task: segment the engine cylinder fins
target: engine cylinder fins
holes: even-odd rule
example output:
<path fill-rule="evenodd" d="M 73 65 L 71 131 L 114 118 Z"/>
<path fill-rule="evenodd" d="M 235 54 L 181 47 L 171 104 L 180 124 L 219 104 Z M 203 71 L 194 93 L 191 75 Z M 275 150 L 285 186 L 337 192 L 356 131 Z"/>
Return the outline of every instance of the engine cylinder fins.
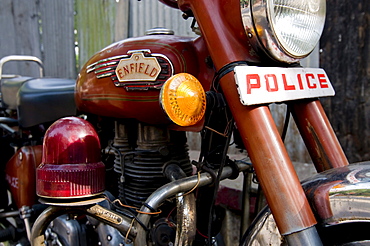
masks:
<path fill-rule="evenodd" d="M 137 207 L 141 207 L 142 203 L 157 189 L 170 181 L 163 175 L 163 169 L 166 163 L 173 162 L 177 163 L 184 171 L 189 176 L 192 172 L 192 166 L 189 159 L 188 147 L 186 144 L 186 137 L 185 132 L 181 132 L 169 131 L 167 127 L 163 126 L 155 126 L 138 123 L 137 125 L 136 144 L 136 148 L 131 148 L 129 135 L 128 134 L 129 128 L 122 126 L 116 126 L 116 133 L 113 146 L 115 150 L 114 170 L 118 175 L 118 197 L 124 203 Z"/>
<path fill-rule="evenodd" d="M 167 162 L 176 162 L 184 171 L 189 176 L 192 172 L 192 167 L 189 158 L 184 158 L 188 156 L 186 146 L 183 146 L 183 153 L 179 162 L 174 158 L 164 157 L 158 153 L 155 156 L 152 152 L 145 154 L 140 151 L 140 155 L 133 158 L 133 162 L 129 163 L 125 163 L 124 174 L 124 182 L 120 184 L 120 192 L 119 196 L 120 200 L 128 202 L 129 204 L 140 208 L 142 204 L 156 189 L 169 182 L 163 175 L 163 169 Z"/>

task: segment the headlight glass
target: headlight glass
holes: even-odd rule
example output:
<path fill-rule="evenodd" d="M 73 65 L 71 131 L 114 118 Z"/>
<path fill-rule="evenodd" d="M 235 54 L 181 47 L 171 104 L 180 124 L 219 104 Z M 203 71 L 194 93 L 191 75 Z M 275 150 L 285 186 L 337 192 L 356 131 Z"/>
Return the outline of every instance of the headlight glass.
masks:
<path fill-rule="evenodd" d="M 291 63 L 307 56 L 315 47 L 320 38 L 323 28 L 325 19 L 326 5 L 325 0 L 251 0 L 246 2 L 241 6 L 243 22 L 247 33 L 256 49 L 265 51 L 271 57 L 279 61 Z"/>

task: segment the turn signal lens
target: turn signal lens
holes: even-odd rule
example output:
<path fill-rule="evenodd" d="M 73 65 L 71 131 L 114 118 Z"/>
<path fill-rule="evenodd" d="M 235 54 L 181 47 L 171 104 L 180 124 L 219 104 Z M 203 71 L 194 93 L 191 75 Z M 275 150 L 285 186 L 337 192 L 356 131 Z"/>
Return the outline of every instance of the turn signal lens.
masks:
<path fill-rule="evenodd" d="M 200 121 L 204 115 L 206 107 L 206 96 L 203 88 L 201 84 L 195 77 L 190 74 L 184 73 L 180 73 L 173 76 L 166 81 L 162 87 L 160 95 L 160 99 L 161 105 L 165 112 L 172 121 L 178 125 L 183 126 L 188 126 L 193 125 Z"/>

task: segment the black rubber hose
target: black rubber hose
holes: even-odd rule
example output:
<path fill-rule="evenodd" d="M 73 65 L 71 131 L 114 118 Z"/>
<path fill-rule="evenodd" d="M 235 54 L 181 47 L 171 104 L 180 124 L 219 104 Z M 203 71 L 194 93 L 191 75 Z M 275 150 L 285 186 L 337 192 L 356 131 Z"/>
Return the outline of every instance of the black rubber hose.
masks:
<path fill-rule="evenodd" d="M 14 227 L 10 226 L 4 229 L 0 230 L 0 242 L 3 242 L 9 240 L 14 240 L 16 235 L 16 229 Z"/>

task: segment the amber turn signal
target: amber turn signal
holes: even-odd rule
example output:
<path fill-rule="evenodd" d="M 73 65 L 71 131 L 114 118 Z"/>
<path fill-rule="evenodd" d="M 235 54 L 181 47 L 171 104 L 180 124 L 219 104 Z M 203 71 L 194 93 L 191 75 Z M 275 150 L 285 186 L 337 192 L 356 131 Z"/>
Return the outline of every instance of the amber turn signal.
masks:
<path fill-rule="evenodd" d="M 186 73 L 180 73 L 173 76 L 166 81 L 162 87 L 160 95 L 160 99 L 161 105 L 165 112 L 172 121 L 178 125 L 183 126 L 190 126 L 195 124 L 202 119 L 204 115 L 206 107 L 206 96 L 203 88 L 201 84 L 195 77 L 190 74 Z"/>

